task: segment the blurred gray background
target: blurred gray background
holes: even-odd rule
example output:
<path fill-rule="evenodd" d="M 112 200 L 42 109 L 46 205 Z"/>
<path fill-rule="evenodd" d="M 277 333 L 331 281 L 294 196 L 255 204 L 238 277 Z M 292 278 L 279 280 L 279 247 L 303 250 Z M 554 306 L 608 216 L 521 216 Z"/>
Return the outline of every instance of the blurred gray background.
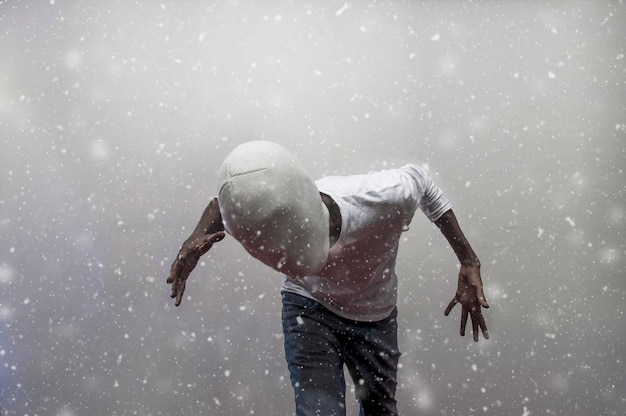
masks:
<path fill-rule="evenodd" d="M 418 212 L 402 243 L 398 261 L 401 361 L 398 400 L 402 415 L 626 415 L 625 348 L 626 272 L 626 6 L 623 1 L 385 1 L 381 2 L 305 1 L 7 1 L 0 1 L 0 402 L 3 415 L 291 415 L 295 409 L 283 353 L 280 314 L 279 276 L 249 257 L 231 237 L 213 248 L 192 275 L 183 304 L 175 309 L 165 282 L 171 262 L 215 190 L 215 173 L 224 156 L 239 142 L 264 138 L 283 144 L 297 154 L 313 177 L 364 172 L 411 162 L 425 165 L 453 203 L 462 226 L 483 262 L 483 279 L 491 309 L 485 312 L 492 339 L 478 343 L 458 335 L 459 309 L 446 319 L 442 312 L 455 291 L 458 262 L 439 231 Z M 353 396 L 349 394 L 349 415 L 357 415 Z"/>

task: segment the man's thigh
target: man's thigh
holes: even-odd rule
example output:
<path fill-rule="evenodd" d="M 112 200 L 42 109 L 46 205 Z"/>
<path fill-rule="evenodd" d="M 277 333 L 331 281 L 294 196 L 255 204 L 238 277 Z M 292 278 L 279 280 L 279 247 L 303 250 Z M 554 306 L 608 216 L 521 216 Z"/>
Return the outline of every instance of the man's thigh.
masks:
<path fill-rule="evenodd" d="M 325 309 L 318 303 L 310 299 L 292 293 L 283 293 L 283 311 L 282 315 L 284 338 L 285 354 L 295 395 L 296 407 L 296 415 L 301 416 L 321 415 L 326 416 L 345 416 L 345 382 L 343 374 L 343 363 L 340 351 L 340 346 L 332 328 L 332 320 Z"/>
<path fill-rule="evenodd" d="M 347 349 L 345 353 L 347 367 L 354 381 L 357 392 L 357 398 L 361 404 L 363 415 L 391 416 L 397 415 L 397 411 L 395 395 L 397 384 L 397 371 L 400 354 L 398 347 L 397 334 L 397 313 L 395 309 L 391 316 L 383 321 L 371 323 L 356 323 L 350 335 L 352 339 L 347 345 Z"/>

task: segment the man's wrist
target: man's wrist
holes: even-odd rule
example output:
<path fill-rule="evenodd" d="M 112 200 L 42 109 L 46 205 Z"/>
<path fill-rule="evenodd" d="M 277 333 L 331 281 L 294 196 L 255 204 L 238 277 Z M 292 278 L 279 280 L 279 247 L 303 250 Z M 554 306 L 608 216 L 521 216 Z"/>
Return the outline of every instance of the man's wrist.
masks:
<path fill-rule="evenodd" d="M 481 264 L 479 259 L 475 256 L 460 260 L 462 266 L 480 268 Z"/>

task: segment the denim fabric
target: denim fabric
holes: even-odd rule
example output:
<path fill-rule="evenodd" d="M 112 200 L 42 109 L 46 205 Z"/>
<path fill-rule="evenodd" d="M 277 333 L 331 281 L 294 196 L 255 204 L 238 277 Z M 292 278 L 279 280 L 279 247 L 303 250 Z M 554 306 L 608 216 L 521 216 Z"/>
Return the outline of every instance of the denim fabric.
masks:
<path fill-rule="evenodd" d="M 346 416 L 345 393 L 346 389 L 343 369 L 344 363 L 354 382 L 361 416 L 397 416 L 395 395 L 396 387 L 397 366 L 400 355 L 397 340 L 397 308 L 385 320 L 374 322 L 363 322 L 344 319 L 331 312 L 315 301 L 290 292 L 283 292 L 282 297 L 283 304 L 282 317 L 286 358 L 295 394 L 297 416 Z"/>

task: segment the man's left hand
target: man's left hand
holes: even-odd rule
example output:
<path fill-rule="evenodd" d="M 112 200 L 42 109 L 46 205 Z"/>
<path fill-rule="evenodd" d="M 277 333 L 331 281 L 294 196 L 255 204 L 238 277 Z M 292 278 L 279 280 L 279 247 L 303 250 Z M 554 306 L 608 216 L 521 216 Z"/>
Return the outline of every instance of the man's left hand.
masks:
<path fill-rule="evenodd" d="M 464 337 L 468 316 L 471 318 L 473 331 L 473 338 L 476 343 L 479 339 L 479 327 L 482 332 L 485 339 L 489 338 L 488 332 L 481 308 L 490 308 L 485 298 L 480 273 L 480 265 L 462 265 L 459 272 L 458 287 L 455 295 L 448 305 L 444 313 L 447 317 L 456 304 L 460 303 L 462 307 L 461 323 L 460 328 L 460 335 Z"/>

